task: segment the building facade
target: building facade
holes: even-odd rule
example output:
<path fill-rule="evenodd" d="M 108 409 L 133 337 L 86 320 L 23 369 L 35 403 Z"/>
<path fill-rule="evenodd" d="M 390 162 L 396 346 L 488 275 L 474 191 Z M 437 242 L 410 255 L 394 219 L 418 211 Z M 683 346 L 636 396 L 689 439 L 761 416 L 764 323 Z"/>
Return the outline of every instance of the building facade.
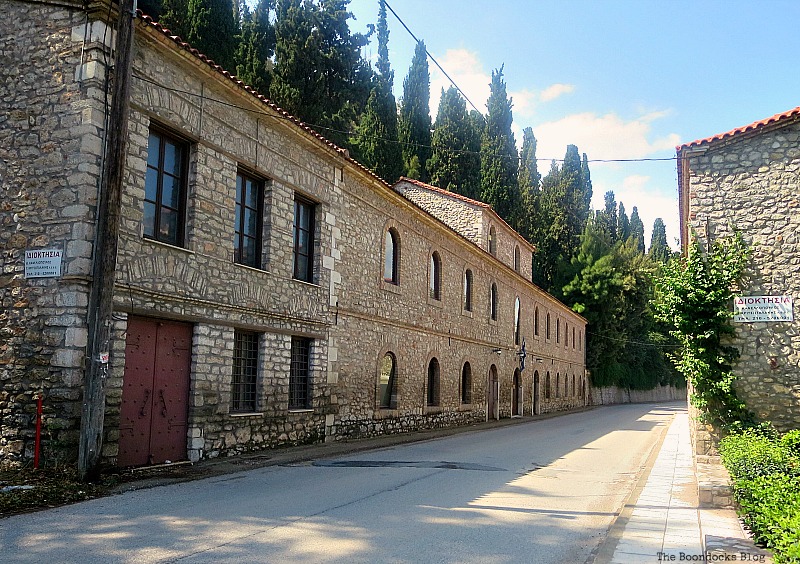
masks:
<path fill-rule="evenodd" d="M 789 111 L 728 132 L 682 145 L 677 149 L 682 244 L 685 249 L 692 237 L 698 237 L 704 246 L 721 237 L 730 236 L 734 229 L 740 231 L 753 251 L 753 258 L 747 268 L 742 297 L 775 296 L 796 302 L 800 293 L 800 141 L 800 108 Z M 742 354 L 736 368 L 738 393 L 759 418 L 773 422 L 779 430 L 800 429 L 800 322 L 794 312 L 790 312 L 792 320 L 774 321 L 734 322 L 737 334 L 732 343 Z M 708 450 L 710 444 L 706 438 L 700 437 L 699 451 Z"/>
<path fill-rule="evenodd" d="M 461 216 L 479 210 L 477 223 L 463 228 L 437 219 L 436 212 L 407 194 L 408 181 L 391 188 L 338 148 L 252 90 L 146 16 L 137 15 L 114 301 L 114 326 L 105 390 L 106 400 L 102 459 L 108 465 L 133 466 L 188 459 L 195 460 L 278 446 L 378 435 L 585 406 L 585 320 L 530 283 L 530 247 L 482 203 L 462 202 Z M 0 97 L 11 102 L 9 117 L 0 127 L 3 184 L 2 237 L 5 251 L 0 289 L 5 309 L 0 323 L 0 461 L 16 465 L 32 455 L 36 396 L 43 395 L 45 457 L 73 459 L 80 427 L 97 200 L 104 183 L 102 165 L 113 32 L 105 21 L 108 4 L 11 2 L 0 26 Z M 25 273 L 25 251 L 58 250 L 62 259 L 58 276 L 33 277 Z M 528 355 L 525 370 L 519 370 L 523 341 Z"/>

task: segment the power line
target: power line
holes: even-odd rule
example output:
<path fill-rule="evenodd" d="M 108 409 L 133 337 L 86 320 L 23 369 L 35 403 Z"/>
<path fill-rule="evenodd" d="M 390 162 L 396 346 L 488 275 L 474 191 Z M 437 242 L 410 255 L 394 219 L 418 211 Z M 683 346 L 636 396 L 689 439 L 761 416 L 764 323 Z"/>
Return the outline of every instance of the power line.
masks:
<path fill-rule="evenodd" d="M 654 343 L 645 342 L 628 339 L 620 338 L 616 338 L 601 334 L 588 331 L 586 331 L 586 334 L 612 341 L 619 342 L 626 344 L 630 344 L 642 346 L 646 346 L 663 349 L 670 349 L 681 348 L 681 345 L 662 345 Z"/>
<path fill-rule="evenodd" d="M 210 97 L 202 93 L 194 92 L 168 86 L 147 77 L 134 73 L 134 78 L 172 92 L 196 97 L 202 100 L 256 114 L 274 119 L 293 122 L 299 118 L 277 115 L 261 110 L 257 110 Z M 640 162 L 663 161 L 678 161 L 678 156 L 673 157 L 651 158 L 611 159 L 586 159 L 590 163 Z M 317 131 L 322 130 L 333 133 L 350 136 L 355 135 L 355 131 L 338 129 L 318 124 L 302 122 Z M 375 135 L 375 139 L 407 146 L 424 147 L 434 149 L 434 145 L 424 145 L 417 143 L 406 143 L 395 139 L 382 137 Z M 482 152 L 463 149 L 455 149 L 449 148 L 445 150 L 453 153 L 480 156 Z M 565 158 L 553 158 L 537 157 L 535 161 L 548 162 L 564 162 Z M 509 155 L 499 155 L 505 157 Z M 518 156 L 517 160 L 522 159 Z"/>
<path fill-rule="evenodd" d="M 426 48 L 426 54 L 453 85 L 471 106 L 483 117 L 485 122 L 486 118 L 483 114 L 471 101 L 461 89 Z M 420 41 L 409 28 L 388 3 L 384 0 L 386 6 L 405 29 L 419 45 Z"/>

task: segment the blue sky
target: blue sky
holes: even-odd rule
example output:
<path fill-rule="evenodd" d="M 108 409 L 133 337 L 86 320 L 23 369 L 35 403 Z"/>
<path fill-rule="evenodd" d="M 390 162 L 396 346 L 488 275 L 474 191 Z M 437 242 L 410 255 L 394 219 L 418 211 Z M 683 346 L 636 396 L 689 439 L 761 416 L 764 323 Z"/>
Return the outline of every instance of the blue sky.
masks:
<path fill-rule="evenodd" d="M 523 127 L 531 126 L 537 139 L 540 172 L 547 173 L 550 158 L 563 159 L 567 144 L 574 144 L 591 159 L 624 159 L 675 158 L 675 145 L 727 131 L 800 105 L 800 0 L 701 1 L 677 0 L 497 0 L 480 2 L 465 0 L 388 0 L 394 10 L 479 109 L 484 112 L 491 72 L 504 64 L 504 76 L 513 104 L 515 134 L 520 145 Z M 647 244 L 654 219 L 660 216 L 666 223 L 669 243 L 677 249 L 678 226 L 676 165 L 673 160 L 661 162 L 590 163 L 594 188 L 594 208 L 601 208 L 605 191 L 612 190 L 629 214 L 636 205 L 645 225 Z M 390 61 L 395 74 L 395 92 L 398 98 L 414 52 L 414 41 L 390 12 L 388 16 Z M 377 19 L 378 0 L 351 0 L 350 10 L 356 17 L 350 28 L 360 32 Z M 441 89 L 449 84 L 430 61 L 433 118 Z M 365 55 L 374 59 L 377 55 L 376 39 Z"/>

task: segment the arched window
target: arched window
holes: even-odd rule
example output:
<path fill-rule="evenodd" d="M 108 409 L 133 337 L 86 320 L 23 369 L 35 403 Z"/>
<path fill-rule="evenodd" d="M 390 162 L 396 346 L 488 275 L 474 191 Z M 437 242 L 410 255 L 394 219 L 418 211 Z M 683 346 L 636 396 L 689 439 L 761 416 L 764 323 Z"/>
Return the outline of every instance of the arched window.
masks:
<path fill-rule="evenodd" d="M 576 394 L 576 378 L 574 374 L 573 373 L 572 380 L 572 396 L 575 396 Z"/>
<path fill-rule="evenodd" d="M 426 406 L 438 406 L 440 401 L 439 394 L 439 384 L 440 370 L 438 361 L 435 357 L 429 361 L 426 391 Z"/>
<path fill-rule="evenodd" d="M 394 229 L 390 229 L 385 233 L 384 250 L 384 281 L 395 285 L 399 284 L 399 237 L 397 233 Z"/>
<path fill-rule="evenodd" d="M 430 297 L 436 300 L 441 300 L 441 260 L 438 252 L 434 251 L 431 255 L 430 260 L 429 285 Z"/>
<path fill-rule="evenodd" d="M 391 352 L 387 352 L 381 360 L 379 380 L 379 391 L 380 407 L 387 409 L 397 409 L 397 389 L 396 366 L 396 360 L 394 356 Z"/>
<path fill-rule="evenodd" d="M 535 307 L 534 316 L 534 335 L 537 336 L 539 335 L 539 313 L 538 306 Z"/>
<path fill-rule="evenodd" d="M 492 282 L 490 293 L 490 313 L 491 319 L 496 321 L 498 318 L 498 293 L 496 284 Z"/>
<path fill-rule="evenodd" d="M 514 270 L 519 273 L 520 271 L 520 251 L 519 246 L 515 246 L 514 253 Z"/>
<path fill-rule="evenodd" d="M 550 315 L 551 314 L 547 313 L 546 320 L 546 339 L 550 341 L 551 336 L 550 327 Z"/>
<path fill-rule="evenodd" d="M 465 362 L 461 374 L 461 404 L 472 404 L 472 382 L 471 367 L 469 362 Z"/>
<path fill-rule="evenodd" d="M 556 377 L 555 388 L 555 397 L 559 399 L 560 393 L 560 373 L 557 373 Z"/>
<path fill-rule="evenodd" d="M 464 274 L 463 289 L 464 294 L 463 295 L 464 300 L 463 305 L 465 311 L 472 311 L 472 299 L 473 277 L 472 271 L 470 269 L 466 269 Z"/>
<path fill-rule="evenodd" d="M 497 247 L 496 232 L 495 228 L 492 226 L 489 231 L 488 242 L 488 249 L 490 254 L 496 256 Z"/>
<path fill-rule="evenodd" d="M 546 399 L 550 399 L 551 397 L 551 379 L 549 371 L 548 371 L 546 375 L 545 388 L 545 395 Z"/>
<path fill-rule="evenodd" d="M 514 329 L 514 341 L 516 345 L 519 345 L 521 340 L 520 335 L 521 331 L 520 324 L 521 309 L 519 296 L 515 300 L 515 305 L 514 318 L 515 322 Z"/>

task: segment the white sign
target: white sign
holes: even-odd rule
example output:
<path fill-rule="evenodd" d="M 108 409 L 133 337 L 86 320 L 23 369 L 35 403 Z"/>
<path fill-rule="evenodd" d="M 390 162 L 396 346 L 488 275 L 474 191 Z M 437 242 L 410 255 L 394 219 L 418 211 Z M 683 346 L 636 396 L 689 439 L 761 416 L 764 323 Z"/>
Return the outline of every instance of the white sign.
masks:
<path fill-rule="evenodd" d="M 776 322 L 793 321 L 793 302 L 791 296 L 738 296 L 734 298 L 734 322 L 750 323 L 757 322 Z"/>
<path fill-rule="evenodd" d="M 40 250 L 25 250 L 25 278 L 61 277 L 61 263 L 63 254 L 63 250 L 57 249 L 44 249 Z"/>

